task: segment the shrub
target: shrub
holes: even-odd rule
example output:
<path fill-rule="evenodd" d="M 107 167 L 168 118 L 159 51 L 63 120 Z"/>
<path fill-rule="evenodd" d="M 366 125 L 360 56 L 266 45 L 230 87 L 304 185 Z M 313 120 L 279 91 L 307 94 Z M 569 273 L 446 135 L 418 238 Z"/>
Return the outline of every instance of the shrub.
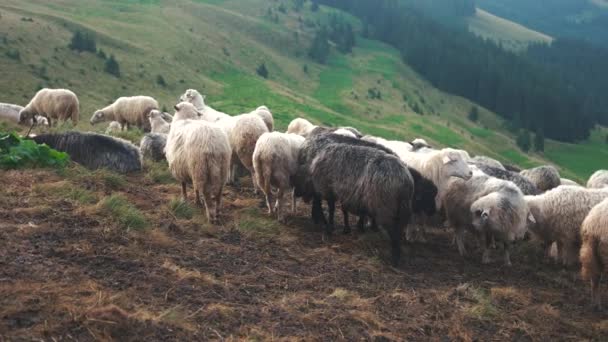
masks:
<path fill-rule="evenodd" d="M 107 57 L 107 56 L 103 50 L 101 49 L 99 49 L 97 53 L 97 56 L 100 58 L 105 60 Z"/>
<path fill-rule="evenodd" d="M 319 9 L 319 4 L 315 1 L 313 0 L 311 4 L 311 11 L 313 12 L 317 12 Z"/>
<path fill-rule="evenodd" d="M 45 145 L 39 145 L 32 140 L 24 139 L 20 138 L 16 133 L 0 133 L 0 169 L 14 169 L 25 168 L 48 167 L 62 168 L 66 166 L 69 161 L 69 157 L 66 153 L 57 151 Z"/>
<path fill-rule="evenodd" d="M 536 132 L 534 140 L 534 150 L 538 152 L 542 152 L 544 151 L 545 139 L 543 130 L 541 129 Z"/>
<path fill-rule="evenodd" d="M 308 70 L 309 72 L 307 64 L 304 64 L 303 67 L 303 72 L 307 74 L 308 74 Z"/>
<path fill-rule="evenodd" d="M 120 77 L 120 67 L 118 62 L 115 58 L 114 55 L 110 55 L 110 56 L 106 61 L 104 67 L 104 71 L 118 78 Z"/>
<path fill-rule="evenodd" d="M 328 39 L 329 38 L 327 29 L 324 27 L 317 31 L 308 52 L 309 56 L 315 61 L 321 64 L 325 64 L 330 53 L 330 45 Z"/>
<path fill-rule="evenodd" d="M 174 198 L 169 202 L 169 209 L 172 214 L 177 218 L 186 219 L 192 219 L 195 211 L 188 203 L 181 200 L 182 199 Z"/>
<path fill-rule="evenodd" d="M 524 152 L 528 153 L 531 147 L 531 139 L 529 130 L 521 129 L 520 130 L 517 136 L 516 141 L 517 146 Z"/>
<path fill-rule="evenodd" d="M 167 85 L 167 84 L 162 75 L 157 75 L 156 79 L 156 83 L 162 87 L 166 87 Z"/>
<path fill-rule="evenodd" d="M 119 224 L 123 228 L 129 230 L 133 229 L 140 230 L 147 227 L 147 222 L 143 214 L 135 207 L 129 203 L 127 199 L 120 195 L 112 195 L 104 198 L 100 203 L 99 207 L 103 213 Z"/>
<path fill-rule="evenodd" d="M 77 31 L 73 35 L 70 44 L 67 46 L 71 49 L 79 52 L 86 51 L 96 53 L 97 51 L 95 39 L 93 35 L 85 32 Z"/>
<path fill-rule="evenodd" d="M 477 106 L 473 106 L 469 112 L 468 115 L 468 119 L 473 122 L 477 122 L 479 118 L 479 111 Z"/>
<path fill-rule="evenodd" d="M 19 61 L 21 60 L 20 53 L 19 51 L 15 49 L 11 49 L 11 50 L 6 51 L 5 55 L 9 58 L 15 60 Z"/>
<path fill-rule="evenodd" d="M 268 78 L 268 70 L 265 65 L 265 63 L 261 63 L 257 68 L 256 71 L 258 75 L 266 79 Z"/>

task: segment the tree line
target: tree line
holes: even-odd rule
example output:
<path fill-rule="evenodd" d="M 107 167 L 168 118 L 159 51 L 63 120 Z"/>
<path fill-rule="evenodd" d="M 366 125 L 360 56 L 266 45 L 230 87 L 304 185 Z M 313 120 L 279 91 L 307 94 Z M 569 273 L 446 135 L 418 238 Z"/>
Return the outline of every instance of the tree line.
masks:
<path fill-rule="evenodd" d="M 320 3 L 344 10 L 360 18 L 371 37 L 385 42 L 397 48 L 406 62 L 439 89 L 468 98 L 499 114 L 510 122 L 515 130 L 526 129 L 553 139 L 571 142 L 588 138 L 591 129 L 597 121 L 597 116 L 586 109 L 593 103 L 586 104 L 580 92 L 573 88 L 568 80 L 554 73 L 552 69 L 534 61 L 530 58 L 507 51 L 493 42 L 479 38 L 463 29 L 450 28 L 435 21 L 414 8 L 396 0 L 316 0 Z"/>

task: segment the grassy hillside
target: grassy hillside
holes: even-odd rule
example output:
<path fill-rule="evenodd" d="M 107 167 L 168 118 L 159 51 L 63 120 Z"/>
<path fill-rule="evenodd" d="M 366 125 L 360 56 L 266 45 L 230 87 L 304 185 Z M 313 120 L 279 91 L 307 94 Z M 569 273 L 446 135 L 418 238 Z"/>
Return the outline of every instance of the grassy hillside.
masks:
<path fill-rule="evenodd" d="M 165 108 L 171 108 L 186 88 L 195 88 L 207 95 L 208 104 L 230 113 L 245 112 L 265 103 L 273 111 L 279 129 L 284 129 L 292 118 L 303 116 L 318 124 L 355 126 L 367 133 L 391 138 L 408 140 L 421 136 L 440 146 L 452 145 L 526 167 L 547 162 L 540 156 L 523 154 L 517 148 L 496 115 L 481 108 L 479 125 L 465 119 L 473 104 L 464 99 L 440 92 L 404 64 L 397 51 L 384 44 L 360 38 L 352 54 L 344 55 L 333 52 L 327 65 L 314 64 L 307 56 L 307 49 L 317 26 L 326 20 L 330 9 L 322 7 L 319 12 L 311 12 L 307 4 L 299 13 L 294 10 L 291 1 L 274 2 L 251 0 L 243 7 L 241 1 L 133 1 L 65 0 L 59 3 L 24 0 L 6 0 L 0 7 L 0 32 L 5 43 L 0 48 L 0 78 L 11 81 L 0 84 L 0 101 L 25 104 L 39 87 L 66 87 L 75 91 L 81 100 L 82 120 L 78 129 L 103 131 L 104 127 L 91 128 L 88 121 L 94 110 L 111 102 L 119 96 L 144 94 L 154 96 Z M 77 53 L 66 48 L 75 29 L 88 31 L 96 35 L 98 48 L 116 56 L 123 76 L 117 78 L 104 72 L 104 60 L 92 53 Z M 568 177 L 586 178 L 591 170 L 572 162 L 572 158 L 560 158 L 562 145 L 546 143 L 556 153 L 547 154 L 560 163 Z M 256 76 L 255 69 L 262 61 L 269 69 L 269 80 Z M 370 99 L 369 90 L 381 92 L 381 99 Z M 167 84 L 161 87 L 156 80 L 160 74 Z M 14 58 L 14 51 L 19 51 L 19 58 Z M 355 19 L 347 17 L 359 27 Z"/>
<path fill-rule="evenodd" d="M 532 30 L 519 24 L 494 15 L 493 14 L 478 8 L 475 15 L 467 19 L 470 31 L 482 37 L 494 40 L 501 43 L 503 47 L 515 50 L 525 49 L 530 42 L 543 42 L 547 43 L 551 42 L 553 38 L 543 33 Z"/>

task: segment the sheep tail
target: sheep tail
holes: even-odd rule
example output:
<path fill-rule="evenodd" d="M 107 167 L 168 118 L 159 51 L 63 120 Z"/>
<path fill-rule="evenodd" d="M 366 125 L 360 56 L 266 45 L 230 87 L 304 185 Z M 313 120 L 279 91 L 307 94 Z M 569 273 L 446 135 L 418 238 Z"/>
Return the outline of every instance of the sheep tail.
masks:
<path fill-rule="evenodd" d="M 582 265 L 581 270 L 581 275 L 584 280 L 588 280 L 600 273 L 603 267 L 601 259 L 599 253 L 599 238 L 592 236 L 584 236 L 583 241 L 580 252 L 580 261 Z"/>

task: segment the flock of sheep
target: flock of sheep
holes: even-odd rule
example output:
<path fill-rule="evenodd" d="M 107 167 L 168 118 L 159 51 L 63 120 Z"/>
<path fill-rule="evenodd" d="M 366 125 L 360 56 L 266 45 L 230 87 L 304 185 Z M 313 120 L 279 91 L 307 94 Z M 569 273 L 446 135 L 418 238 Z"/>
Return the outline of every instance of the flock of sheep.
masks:
<path fill-rule="evenodd" d="M 510 265 L 509 245 L 530 234 L 541 241 L 549 258 L 553 243 L 557 248 L 556 259 L 566 265 L 581 262 L 583 279 L 591 282 L 593 303 L 600 306 L 599 281 L 608 264 L 608 170 L 599 170 L 589 180 L 586 187 L 561 177 L 554 166 L 543 166 L 523 171 L 490 158 L 481 156 L 471 157 L 466 151 L 452 148 L 434 149 L 421 138 L 410 143 L 366 135 L 351 127 L 332 128 L 316 126 L 301 117 L 292 121 L 286 133 L 274 131 L 273 117 L 268 107 L 262 106 L 249 113 L 233 116 L 218 111 L 205 104 L 204 98 L 197 90 L 189 89 L 182 95 L 173 115 L 159 111 L 157 100 L 144 96 L 118 98 L 113 104 L 94 112 L 90 124 L 109 121 L 107 133 L 135 126 L 147 131 L 138 148 L 129 142 L 103 134 L 75 132 L 39 134 L 31 139 L 66 152 L 76 161 L 90 168 L 106 167 L 122 173 L 141 169 L 142 159 L 167 160 L 172 175 L 181 183 L 183 200 L 187 199 L 187 185 L 192 184 L 197 204 L 204 204 L 209 221 L 216 224 L 221 216 L 223 187 L 227 182 L 236 182 L 238 166 L 243 166 L 251 175 L 255 189 L 263 192 L 269 214 L 276 214 L 279 221 L 284 221 L 287 214 L 285 207 L 286 193 L 291 193 L 292 213 L 298 196 L 311 205 L 311 216 L 315 223 L 323 224 L 328 235 L 334 230 L 335 205 L 338 201 L 344 217 L 344 233 L 350 232 L 349 213 L 358 216 L 357 229 L 384 227 L 390 238 L 393 265 L 399 264 L 402 239 L 415 240 L 424 238 L 424 228 L 430 220 L 438 218 L 455 230 L 454 240 L 461 255 L 465 254 L 465 243 L 470 236 L 479 242 L 483 249 L 482 263 L 489 263 L 492 246 L 502 245 L 505 265 Z M 0 118 L 24 124 L 45 123 L 51 125 L 58 120 L 70 119 L 76 124 L 79 116 L 78 99 L 72 91 L 61 89 L 42 89 L 25 108 L 16 109 L 7 104 L 0 104 Z M 327 217 L 321 204 L 327 202 Z"/>

